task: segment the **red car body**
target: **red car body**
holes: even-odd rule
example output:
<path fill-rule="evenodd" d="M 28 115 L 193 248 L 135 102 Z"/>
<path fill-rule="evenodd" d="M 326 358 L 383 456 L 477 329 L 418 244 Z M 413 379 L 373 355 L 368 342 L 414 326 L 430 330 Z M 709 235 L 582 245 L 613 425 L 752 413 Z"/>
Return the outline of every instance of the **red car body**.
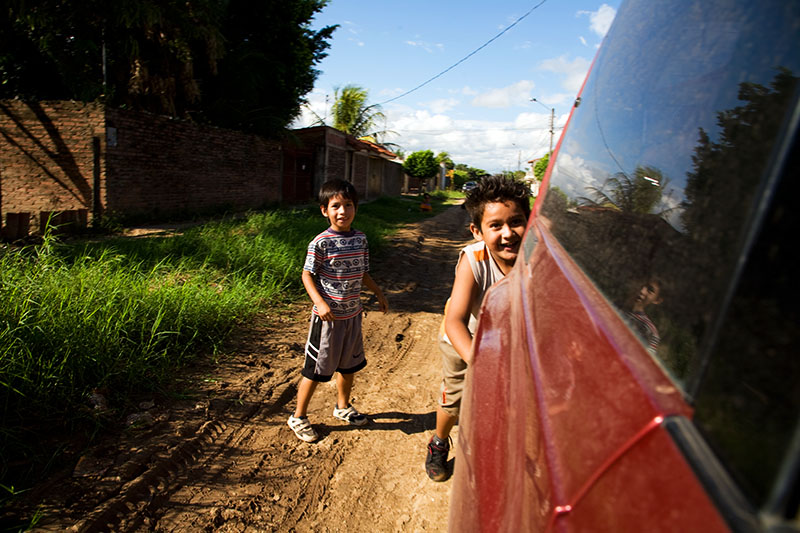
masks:
<path fill-rule="evenodd" d="M 621 7 L 554 152 L 514 270 L 486 294 L 474 343 L 458 431 L 449 528 L 456 531 L 798 531 L 800 400 L 796 301 L 788 284 L 798 264 L 796 248 L 797 194 L 800 45 L 800 8 L 790 2 L 685 1 L 657 7 L 643 1 L 630 0 Z M 627 319 L 619 297 L 635 276 L 645 280 L 656 273 L 669 289 L 656 319 L 661 338 L 648 344 Z M 635 197 L 651 194 L 650 183 L 660 192 L 645 202 Z M 583 169 L 572 165 L 576 161 L 592 162 Z"/>

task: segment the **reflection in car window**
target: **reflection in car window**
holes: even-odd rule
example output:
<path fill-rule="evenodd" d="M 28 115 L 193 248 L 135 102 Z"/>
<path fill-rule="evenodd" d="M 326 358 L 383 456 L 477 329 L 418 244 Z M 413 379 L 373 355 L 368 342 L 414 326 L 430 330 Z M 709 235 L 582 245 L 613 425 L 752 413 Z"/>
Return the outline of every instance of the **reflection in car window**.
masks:
<path fill-rule="evenodd" d="M 738 309 L 742 262 L 749 250 L 748 232 L 759 223 L 758 201 L 772 192 L 764 183 L 776 160 L 776 141 L 797 103 L 800 62 L 800 3 L 771 0 L 757 2 L 704 0 L 660 4 L 658 9 L 642 9 L 643 0 L 631 0 L 619 13 L 594 65 L 557 156 L 541 213 L 562 245 L 617 310 L 620 316 L 696 405 L 698 422 L 758 506 L 767 500 L 771 482 L 797 427 L 798 393 L 775 389 L 774 376 L 754 369 L 783 369 L 783 374 L 797 378 L 798 365 L 792 351 L 775 351 L 768 364 L 737 365 L 765 354 L 734 334 L 744 323 L 741 315 L 732 323 L 729 315 Z M 771 332 L 794 328 L 776 304 L 766 310 L 753 306 L 752 311 L 770 317 Z M 630 12 L 649 13 L 649 21 L 627 18 Z M 755 301 L 759 295 L 750 290 L 745 301 Z M 769 426 L 756 433 L 760 421 L 769 421 Z M 672 39 L 652 38 L 667 33 Z"/>
<path fill-rule="evenodd" d="M 627 9 L 619 12 L 614 27 L 627 26 L 624 39 L 610 39 L 598 57 L 555 163 L 542 214 L 553 222 L 553 233 L 630 324 L 648 349 L 656 354 L 679 383 L 686 384 L 702 366 L 698 360 L 731 281 L 757 191 L 777 135 L 796 89 L 800 61 L 796 3 L 777 1 L 757 4 L 706 1 L 669 4 L 650 11 L 650 20 L 643 23 L 625 20 Z M 675 37 L 647 47 L 653 35 L 665 32 Z M 642 301 L 644 289 L 657 285 L 658 297 Z M 614 53 L 620 46 L 643 53 Z"/>

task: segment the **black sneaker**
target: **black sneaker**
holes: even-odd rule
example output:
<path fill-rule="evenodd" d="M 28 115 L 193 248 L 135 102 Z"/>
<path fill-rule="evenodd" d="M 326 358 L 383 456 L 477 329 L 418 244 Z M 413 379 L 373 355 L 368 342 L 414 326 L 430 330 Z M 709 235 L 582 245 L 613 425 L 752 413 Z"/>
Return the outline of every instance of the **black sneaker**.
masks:
<path fill-rule="evenodd" d="M 435 436 L 431 438 L 427 447 L 428 450 L 425 465 L 426 472 L 430 479 L 437 482 L 445 481 L 448 476 L 447 463 L 450 446 L 448 440 L 441 441 Z"/>

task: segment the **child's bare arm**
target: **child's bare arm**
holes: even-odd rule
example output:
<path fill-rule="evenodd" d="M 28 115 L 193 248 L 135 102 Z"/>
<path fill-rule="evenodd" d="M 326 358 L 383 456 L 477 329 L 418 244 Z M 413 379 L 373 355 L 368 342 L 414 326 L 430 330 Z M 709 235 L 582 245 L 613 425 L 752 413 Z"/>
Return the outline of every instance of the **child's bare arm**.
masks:
<path fill-rule="evenodd" d="M 471 351 L 472 339 L 468 326 L 473 299 L 477 297 L 478 288 L 468 261 L 462 256 L 456 270 L 456 274 L 445 319 L 445 331 L 451 343 L 461 358 L 469 364 Z"/>
<path fill-rule="evenodd" d="M 381 311 L 385 313 L 388 311 L 388 303 L 381 289 L 375 282 L 368 273 L 364 273 L 362 279 L 363 284 L 371 291 L 375 294 L 378 300 L 379 306 Z"/>
<path fill-rule="evenodd" d="M 323 321 L 333 321 L 334 317 L 329 306 L 322 297 L 317 288 L 314 280 L 313 275 L 310 271 L 303 270 L 302 275 L 302 281 L 306 291 L 317 309 L 317 313 Z"/>

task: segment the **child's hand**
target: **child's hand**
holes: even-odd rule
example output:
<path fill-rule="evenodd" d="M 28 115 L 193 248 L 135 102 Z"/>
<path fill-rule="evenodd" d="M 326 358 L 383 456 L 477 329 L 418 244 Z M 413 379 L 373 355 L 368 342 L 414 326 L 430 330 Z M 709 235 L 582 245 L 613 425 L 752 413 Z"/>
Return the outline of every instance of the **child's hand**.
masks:
<path fill-rule="evenodd" d="M 331 311 L 330 307 L 326 303 L 322 302 L 323 303 L 316 304 L 317 312 L 318 316 L 324 321 L 333 321 L 335 318 Z"/>
<path fill-rule="evenodd" d="M 377 295 L 378 302 L 380 311 L 384 313 L 388 313 L 388 303 L 384 295 L 382 293 Z"/>

